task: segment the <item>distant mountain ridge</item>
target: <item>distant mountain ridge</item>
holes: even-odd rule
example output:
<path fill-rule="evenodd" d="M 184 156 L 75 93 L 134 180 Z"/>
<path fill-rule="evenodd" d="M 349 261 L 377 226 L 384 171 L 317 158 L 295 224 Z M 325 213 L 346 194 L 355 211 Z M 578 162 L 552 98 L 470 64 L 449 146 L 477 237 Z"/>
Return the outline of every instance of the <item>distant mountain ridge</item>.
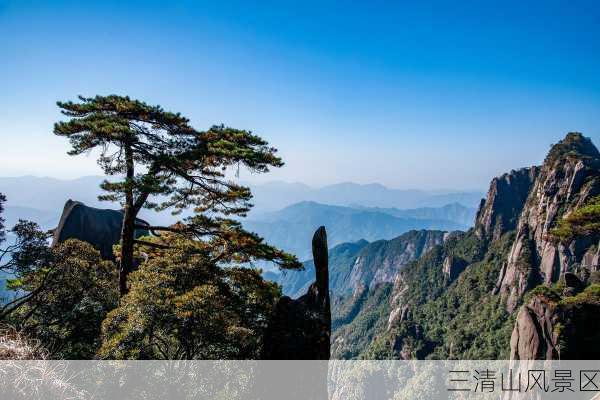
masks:
<path fill-rule="evenodd" d="M 462 191 L 442 190 L 434 191 L 407 189 L 393 189 L 377 183 L 369 184 L 360 184 L 347 182 L 329 185 L 319 188 L 313 188 L 300 183 L 271 182 L 266 184 L 250 185 L 258 209 L 270 211 L 277 210 L 298 202 L 307 201 L 312 201 L 325 204 L 345 206 L 355 206 L 408 209 L 427 207 L 440 207 L 453 203 L 459 203 L 469 208 L 476 208 L 484 195 L 483 191 Z"/>
<path fill-rule="evenodd" d="M 333 295 L 342 289 L 348 282 L 349 277 L 352 270 L 352 266 L 359 252 L 370 244 L 365 240 L 360 240 L 353 243 L 344 243 L 336 246 L 329 250 L 329 268 L 330 290 Z M 314 280 L 315 270 L 313 260 L 303 262 L 304 270 L 298 271 L 269 272 L 264 273 L 263 278 L 276 282 L 282 286 L 282 292 L 292 298 L 296 298 L 302 295 Z"/>
<path fill-rule="evenodd" d="M 390 240 L 380 240 L 369 243 L 365 240 L 361 240 L 351 243 L 342 243 L 332 248 L 329 253 L 329 268 L 330 290 L 333 298 L 349 295 L 385 283 L 392 283 L 396 275 L 404 265 L 417 259 L 435 246 L 441 244 L 450 235 L 446 232 L 433 230 L 412 230 Z M 284 293 L 293 298 L 302 295 L 314 279 L 314 261 L 310 260 L 303 263 L 304 271 L 291 271 L 280 273 L 267 272 L 264 277 L 280 284 Z"/>
<path fill-rule="evenodd" d="M 474 192 L 427 191 L 390 189 L 378 184 L 362 185 L 351 183 L 342 183 L 315 189 L 300 183 L 290 184 L 279 181 L 260 185 L 251 185 L 255 206 L 243 224 L 249 229 L 256 232 L 273 244 L 298 255 L 301 260 L 310 259 L 310 249 L 304 238 L 324 223 L 328 229 L 330 246 L 345 242 L 352 242 L 362 239 L 370 241 L 393 238 L 412 229 L 464 230 L 473 224 L 475 209 L 464 205 L 478 203 L 483 194 Z M 56 227 L 65 202 L 69 199 L 75 199 L 92 207 L 117 209 L 117 204 L 98 201 L 97 197 L 101 192 L 99 185 L 103 177 L 89 176 L 71 180 L 64 180 L 44 177 L 25 176 L 0 179 L 0 192 L 7 196 L 5 217 L 9 228 L 20 219 L 28 219 L 39 223 L 44 230 Z M 143 210 L 140 217 L 161 225 L 173 223 L 183 216 L 173 217 L 168 210 L 161 213 Z M 269 211 L 274 205 L 283 205 L 275 211 Z M 422 207 L 417 209 L 404 209 L 405 206 L 416 206 Z M 318 203 L 310 198 L 322 199 L 323 203 Z"/>
<path fill-rule="evenodd" d="M 475 209 L 470 210 L 460 205 L 452 205 L 448 208 L 438 209 L 417 209 L 413 210 L 358 208 L 346 207 L 322 204 L 314 202 L 300 202 L 276 212 L 262 214 L 259 219 L 250 219 L 242 221 L 245 228 L 262 236 L 268 242 L 287 251 L 297 255 L 302 261 L 310 258 L 310 247 L 303 238 L 322 225 L 326 227 L 330 247 L 347 242 L 355 242 L 362 239 L 370 241 L 393 239 L 408 231 L 425 229 L 446 231 L 463 230 L 468 229 L 474 220 Z M 462 222 L 467 214 L 471 214 L 470 225 L 442 218 L 447 215 L 450 219 L 458 215 Z M 427 218 L 436 215 L 438 218 Z"/>
<path fill-rule="evenodd" d="M 366 207 L 358 205 L 352 207 L 356 208 L 371 211 L 381 212 L 387 214 L 397 217 L 404 218 L 429 219 L 434 220 L 445 220 L 457 223 L 462 224 L 466 227 L 471 227 L 474 221 L 477 209 L 473 207 L 467 207 L 460 203 L 456 202 L 439 207 L 423 207 L 411 209 L 386 208 L 378 207 Z"/>
<path fill-rule="evenodd" d="M 392 189 L 379 184 L 358 184 L 349 182 L 330 185 L 319 188 L 313 188 L 301 183 L 290 183 L 276 181 L 262 184 L 250 184 L 242 182 L 251 188 L 255 206 L 250 215 L 278 210 L 302 201 L 312 201 L 330 205 L 374 207 L 406 209 L 429 207 L 441 207 L 453 203 L 459 203 L 468 208 L 476 208 L 484 194 L 480 191 L 463 191 L 441 190 L 436 191 Z M 8 196 L 7 206 L 17 206 L 39 210 L 54 211 L 62 208 L 67 199 L 72 198 L 94 207 L 107 207 L 108 203 L 98 201 L 97 196 L 101 193 L 99 185 L 105 177 L 89 176 L 68 180 L 46 177 L 23 176 L 19 177 L 0 177 L 0 191 Z"/>

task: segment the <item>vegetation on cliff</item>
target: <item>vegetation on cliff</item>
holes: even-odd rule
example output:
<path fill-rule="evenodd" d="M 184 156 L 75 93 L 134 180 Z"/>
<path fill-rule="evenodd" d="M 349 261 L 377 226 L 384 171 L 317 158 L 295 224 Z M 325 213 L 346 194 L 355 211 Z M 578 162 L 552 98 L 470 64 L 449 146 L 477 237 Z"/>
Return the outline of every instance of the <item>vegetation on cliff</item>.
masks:
<path fill-rule="evenodd" d="M 583 236 L 596 235 L 600 234 L 600 196 L 592 199 L 584 206 L 567 215 L 559 221 L 556 227 L 551 232 L 551 234 L 560 240 L 567 243 L 579 236 Z"/>
<path fill-rule="evenodd" d="M 586 341 L 585 337 L 595 337 L 593 310 L 597 309 L 598 251 L 599 189 L 600 155 L 589 139 L 578 133 L 571 133 L 551 149 L 542 167 L 534 167 L 511 172 L 493 180 L 486 201 L 482 202 L 474 228 L 465 234 L 453 236 L 401 270 L 396 278 L 392 289 L 383 286 L 348 297 L 337 306 L 348 315 L 334 333 L 334 356 L 343 357 L 387 359 L 391 358 L 480 359 L 508 358 L 514 351 L 510 340 L 519 306 L 539 297 L 556 305 L 556 330 L 560 333 L 557 344 L 548 339 L 557 354 L 534 351 L 524 357 L 582 357 L 585 353 L 579 353 L 577 343 Z M 364 348 L 357 349 L 352 345 L 355 330 L 371 340 Z M 371 304 L 386 289 L 389 294 L 377 308 Z M 565 278 L 575 287 L 563 292 Z M 457 276 L 450 271 L 454 265 L 460 271 Z M 548 229 L 556 220 L 556 229 Z M 379 319 L 373 316 L 382 309 Z"/>
<path fill-rule="evenodd" d="M 380 304 L 376 307 L 362 307 L 349 324 L 338 329 L 334 335 L 334 350 L 339 349 L 335 342 L 344 343 L 344 349 L 354 347 L 346 343 L 350 341 L 355 331 L 361 332 L 361 336 L 372 338 L 365 346 L 354 351 L 343 350 L 333 354 L 342 357 L 377 359 L 419 358 L 450 359 L 496 359 L 508 356 L 510 332 L 512 325 L 511 317 L 504 309 L 500 296 L 492 293 L 503 260 L 514 235 L 508 233 L 486 251 L 483 243 L 472 231 L 436 247 L 419 259 L 406 266 L 400 274 L 393 289 L 391 285 L 379 287 L 358 300 L 365 304 L 373 303 L 375 298 L 379 298 Z M 443 273 L 441 266 L 445 258 L 451 254 L 469 261 L 468 269 L 451 283 Z M 390 317 L 394 309 L 398 310 L 397 318 Z M 382 314 L 379 318 L 370 319 L 376 314 Z M 387 293 L 387 297 L 380 296 L 382 292 Z M 357 300 L 348 300 L 351 304 Z"/>
<path fill-rule="evenodd" d="M 275 302 L 280 296 L 279 286 L 262 279 L 258 270 L 240 267 L 220 268 L 216 260 L 231 262 L 236 255 L 234 251 L 226 255 L 203 242 L 180 238 L 173 234 L 166 234 L 162 237 L 145 239 L 167 248 L 145 248 L 149 257 L 131 276 L 131 289 L 121 300 L 119 305 L 110 312 L 102 324 L 102 346 L 98 353 L 101 358 L 123 359 L 258 359 L 262 349 L 262 339 L 266 324 Z"/>

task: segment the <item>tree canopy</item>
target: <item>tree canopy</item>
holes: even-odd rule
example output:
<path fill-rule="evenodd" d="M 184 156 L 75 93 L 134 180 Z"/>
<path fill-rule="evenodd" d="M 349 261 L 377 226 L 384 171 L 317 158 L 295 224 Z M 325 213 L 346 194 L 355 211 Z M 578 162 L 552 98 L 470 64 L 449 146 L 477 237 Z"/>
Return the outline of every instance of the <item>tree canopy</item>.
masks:
<path fill-rule="evenodd" d="M 99 354 L 102 358 L 135 359 L 238 359 L 258 358 L 262 347 L 263 332 L 276 299 L 281 295 L 277 285 L 263 280 L 259 270 L 240 267 L 219 268 L 210 247 L 199 241 L 186 239 L 169 233 L 160 238 L 147 239 L 167 246 L 163 248 L 148 248 L 143 250 L 152 252 L 150 258 L 131 274 L 131 289 L 121 300 L 120 305 L 108 315 L 102 326 L 103 344 Z"/>
<path fill-rule="evenodd" d="M 106 192 L 100 199 L 120 202 L 124 213 L 119 254 L 120 266 L 120 295 L 127 293 L 127 275 L 134 270 L 134 244 L 144 244 L 134 239 L 135 218 L 143 207 L 158 211 L 170 208 L 175 215 L 185 209 L 192 209 L 194 214 L 177 227 L 152 226 L 148 229 L 154 232 L 165 231 L 190 235 L 199 240 L 221 238 L 231 244 L 234 239 L 243 242 L 251 241 L 261 248 L 260 257 L 273 262 L 285 269 L 301 268 L 295 257 L 263 244 L 259 238 L 246 232 L 226 216 L 245 216 L 251 206 L 251 193 L 249 189 L 226 178 L 227 168 L 240 166 L 259 173 L 267 172 L 270 167 L 281 167 L 283 163 L 266 141 L 249 131 L 216 125 L 205 131 L 196 131 L 185 117 L 128 97 L 110 95 L 91 98 L 80 97 L 78 102 L 57 102 L 58 106 L 69 119 L 55 124 L 54 134 L 69 138 L 73 149 L 68 154 L 77 155 L 96 149 L 100 150 L 98 162 L 108 176 L 113 176 L 117 180 L 103 182 L 102 187 Z"/>
<path fill-rule="evenodd" d="M 117 271 L 113 262 L 101 259 L 100 253 L 89 244 L 78 240 L 70 239 L 47 250 L 50 254 L 39 268 L 23 271 L 9 282 L 9 287 L 22 293 L 31 293 L 24 303 L 10 315 L 10 322 L 25 335 L 39 340 L 48 351 L 50 357 L 65 359 L 93 359 L 100 345 L 100 326 L 109 311 L 118 305 Z"/>

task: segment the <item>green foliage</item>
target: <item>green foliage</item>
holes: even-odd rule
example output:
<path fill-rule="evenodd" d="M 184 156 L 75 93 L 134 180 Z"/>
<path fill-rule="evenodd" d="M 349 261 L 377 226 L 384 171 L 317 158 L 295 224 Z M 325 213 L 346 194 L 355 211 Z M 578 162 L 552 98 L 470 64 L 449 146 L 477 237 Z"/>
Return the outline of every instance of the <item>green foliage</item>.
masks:
<path fill-rule="evenodd" d="M 389 302 L 389 297 L 392 290 L 392 285 L 388 284 L 383 284 L 370 291 L 366 290 L 363 294 L 355 298 L 350 298 L 346 301 L 350 303 L 359 302 L 361 305 L 351 304 L 346 304 L 341 306 L 341 308 L 360 309 L 360 313 L 355 316 L 350 324 L 341 326 L 334 334 L 332 339 L 334 352 L 339 358 L 348 359 L 362 358 L 362 353 L 374 339 L 376 334 L 384 330 L 387 323 L 387 317 L 390 311 Z M 339 306 L 334 306 L 334 310 L 333 314 L 337 314 L 336 310 Z"/>
<path fill-rule="evenodd" d="M 552 165 L 556 161 L 570 157 L 573 157 L 579 159 L 592 156 L 599 156 L 598 151 L 590 139 L 577 132 L 569 132 L 565 138 L 559 142 L 551 146 L 550 151 L 546 157 L 544 164 Z"/>
<path fill-rule="evenodd" d="M 302 268 L 295 257 L 267 244 L 257 235 L 244 230 L 240 222 L 227 216 L 244 216 L 251 206 L 249 189 L 226 179 L 227 168 L 242 166 L 254 172 L 267 172 L 269 168 L 284 165 L 267 142 L 250 132 L 221 126 L 214 126 L 205 131 L 196 131 L 185 117 L 127 97 L 115 96 L 97 96 L 93 98 L 80 98 L 80 102 L 58 102 L 68 120 L 54 124 L 54 134 L 69 138 L 73 149 L 68 154 L 77 155 L 99 148 L 99 163 L 106 175 L 117 179 L 101 184 L 106 193 L 100 199 L 120 202 L 124 213 L 120 244 L 116 246 L 120 268 L 103 259 L 91 245 L 71 239 L 50 248 L 48 244 L 49 234 L 41 231 L 35 223 L 20 221 L 12 231 L 18 240 L 0 252 L 0 272 L 11 273 L 10 287 L 19 296 L 0 308 L 0 320 L 16 326 L 27 336 L 40 341 L 55 358 L 184 358 L 257 358 L 261 351 L 263 333 L 274 304 L 281 294 L 278 286 L 264 281 L 259 271 L 248 267 L 258 260 L 272 261 L 284 270 Z M 136 226 L 136 216 L 143 207 L 158 211 L 170 208 L 175 215 L 186 209 L 194 210 L 191 216 L 172 226 Z M 154 237 L 134 238 L 135 229 L 152 231 Z M 127 278 L 135 270 L 128 295 Z M 4 228 L 0 220 L 0 243 L 4 237 Z M 4 199 L 0 194 L 0 219 Z"/>
<path fill-rule="evenodd" d="M 568 159 L 574 159 L 578 160 L 585 159 L 592 157 L 596 158 L 600 155 L 590 139 L 577 132 L 571 132 L 566 135 L 566 137 L 558 143 L 551 146 L 551 149 L 544 162 L 545 165 L 548 165 L 554 168 L 558 166 L 555 165 L 556 162 L 563 162 Z"/>
<path fill-rule="evenodd" d="M 351 323 L 361 311 L 366 300 L 373 296 L 365 287 L 350 296 L 335 296 L 332 303 L 332 330 L 336 330 L 344 325 Z"/>
<path fill-rule="evenodd" d="M 557 285 L 551 285 L 543 284 L 537 286 L 528 292 L 525 296 L 523 301 L 526 305 L 533 297 L 540 296 L 545 298 L 551 302 L 557 303 L 561 299 L 562 295 L 562 290 L 563 288 Z"/>
<path fill-rule="evenodd" d="M 582 292 L 574 296 L 563 297 L 560 301 L 559 305 L 568 307 L 572 306 L 576 306 L 582 304 L 600 304 L 600 284 L 592 284 L 584 289 Z"/>
<path fill-rule="evenodd" d="M 206 131 L 197 131 L 189 124 L 189 120 L 179 114 L 165 111 L 159 106 L 152 106 L 125 96 L 110 95 L 91 98 L 80 97 L 80 103 L 62 102 L 57 103 L 69 120 L 54 124 L 54 134 L 69 138 L 72 146 L 71 155 L 78 155 L 97 147 L 101 148 L 101 156 L 98 161 L 107 175 L 127 175 L 126 179 L 116 182 L 105 182 L 103 187 L 107 192 L 103 199 L 112 201 L 125 200 L 128 194 L 136 194 L 141 206 L 158 210 L 173 207 L 178 210 L 191 206 L 200 211 L 217 211 L 229 214 L 244 214 L 248 209 L 251 196 L 249 189 L 225 180 L 223 170 L 229 167 L 241 165 L 255 172 L 267 172 L 270 166 L 280 167 L 284 163 L 275 155 L 276 150 L 268 146 L 267 142 L 250 132 L 221 126 L 214 126 Z M 148 195 L 162 195 L 165 200 L 157 204 L 146 200 Z M 146 167 L 148 172 L 135 174 L 135 167 Z"/>
<path fill-rule="evenodd" d="M 346 325 L 341 325 L 334 334 L 334 350 L 338 338 L 349 351 L 335 352 L 338 357 L 379 359 L 414 358 L 453 359 L 498 359 L 508 357 L 510 335 L 515 319 L 506 312 L 500 296 L 492 294 L 500 269 L 510 249 L 515 233 L 508 233 L 488 247 L 471 231 L 450 238 L 441 246 L 437 246 L 416 261 L 406 266 L 400 273 L 404 284 L 393 293 L 397 296 L 395 307 L 409 307 L 404 320 L 388 326 L 389 307 L 390 298 L 382 299 L 385 311 L 379 318 L 379 309 L 366 306 L 376 301 L 373 294 L 355 300 L 360 309 L 352 311 L 357 315 Z M 442 264 L 449 254 L 469 261 L 469 265 L 455 281 L 448 283 L 442 271 Z M 366 347 L 355 346 L 355 342 L 361 345 L 368 343 Z M 361 338 L 369 338 L 368 342 Z"/>
<path fill-rule="evenodd" d="M 486 243 L 471 231 L 465 234 L 451 235 L 449 239 L 444 244 L 444 250 L 447 254 L 451 254 L 471 263 L 481 260 L 487 250 L 487 246 Z"/>
<path fill-rule="evenodd" d="M 13 290 L 19 283 L 21 278 L 47 265 L 51 258 L 52 254 L 48 246 L 49 233 L 41 231 L 37 224 L 29 221 L 20 220 L 10 231 L 16 238 L 0 250 L 0 274 L 14 281 L 6 280 L 7 288 Z M 0 321 L 4 320 L 14 311 L 31 297 L 34 293 L 12 292 L 10 294 L 6 293 L 0 308 Z"/>
<path fill-rule="evenodd" d="M 26 301 L 10 315 L 9 321 L 16 326 L 27 336 L 37 339 L 50 353 L 50 357 L 70 359 L 88 359 L 93 357 L 100 345 L 99 335 L 101 323 L 107 313 L 117 305 L 118 300 L 116 267 L 112 262 L 102 260 L 98 251 L 86 243 L 72 239 L 53 247 L 42 265 L 35 269 L 23 270 L 10 284 L 12 288 L 26 294 Z"/>
<path fill-rule="evenodd" d="M 434 298 L 422 303 L 417 302 L 413 308 L 412 318 L 423 333 L 422 342 L 427 343 L 427 357 L 441 359 L 493 359 L 503 356 L 508 350 L 508 340 L 512 324 L 499 297 L 491 295 L 503 259 L 508 250 L 511 235 L 507 235 L 488 250 L 483 260 L 472 263 L 450 286 L 441 290 L 436 288 L 433 292 Z M 454 245 L 450 244 L 446 251 L 453 253 L 479 255 L 480 246 L 472 234 L 468 234 Z M 421 266 L 440 272 L 441 268 L 439 262 Z M 422 286 L 420 290 L 428 292 L 427 286 Z M 464 248 L 472 249 L 465 253 Z M 427 298 L 421 294 L 420 298 Z"/>
<path fill-rule="evenodd" d="M 139 269 L 131 274 L 131 290 L 121 300 L 119 307 L 112 311 L 104 322 L 102 330 L 103 344 L 99 354 L 104 358 L 133 359 L 237 359 L 258 358 L 262 347 L 263 332 L 275 301 L 281 295 L 277 285 L 263 280 L 257 269 L 231 267 L 220 268 L 211 253 L 213 248 L 200 241 L 192 241 L 172 235 L 157 240 L 162 244 L 169 244 L 168 248 L 155 250 L 148 261 L 142 264 Z"/>
<path fill-rule="evenodd" d="M 589 235 L 598 235 L 600 232 L 600 196 L 592 198 L 586 205 L 577 209 L 559 221 L 556 227 L 551 231 L 551 235 L 563 242 L 568 242 L 577 237 Z"/>
<path fill-rule="evenodd" d="M 535 301 L 543 304 L 547 314 L 551 312 L 554 338 L 560 356 L 566 359 L 579 359 L 587 357 L 595 358 L 594 353 L 597 342 L 600 338 L 598 331 L 597 315 L 600 308 L 600 284 L 591 284 L 578 293 L 574 294 L 573 288 L 566 287 L 563 281 L 552 285 L 540 285 L 529 292 L 525 298 L 528 303 Z"/>

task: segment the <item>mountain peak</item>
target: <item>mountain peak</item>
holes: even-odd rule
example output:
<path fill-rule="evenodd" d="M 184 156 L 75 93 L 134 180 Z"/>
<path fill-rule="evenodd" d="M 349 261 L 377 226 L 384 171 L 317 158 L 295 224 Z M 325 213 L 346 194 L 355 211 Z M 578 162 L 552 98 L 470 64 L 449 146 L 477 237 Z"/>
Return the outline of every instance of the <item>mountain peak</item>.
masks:
<path fill-rule="evenodd" d="M 534 166 L 511 171 L 493 179 L 490 184 L 490 188 L 486 198 L 482 200 L 480 207 L 477 213 L 475 224 L 475 231 L 478 237 L 490 240 L 497 240 L 506 232 L 515 229 L 520 215 L 533 184 L 539 172 L 539 168 Z"/>
<path fill-rule="evenodd" d="M 559 161 L 572 158 L 576 158 L 580 159 L 585 158 L 600 159 L 600 154 L 598 150 L 592 142 L 591 139 L 578 132 L 571 132 L 566 135 L 564 139 L 553 145 L 546 158 L 544 164 L 553 167 L 556 162 Z"/>
<path fill-rule="evenodd" d="M 600 154 L 590 139 L 579 133 L 572 132 L 552 147 L 530 192 L 518 222 L 515 241 L 509 254 L 506 266 L 500 273 L 499 280 L 500 284 L 498 288 L 503 295 L 508 295 L 507 304 L 508 311 L 512 311 L 518 305 L 526 291 L 541 283 L 550 284 L 557 282 L 564 273 L 572 271 L 575 265 L 581 264 L 583 258 L 590 246 L 597 242 L 597 238 L 587 237 L 578 238 L 567 245 L 556 243 L 551 237 L 550 232 L 562 218 L 583 205 L 592 198 L 600 194 Z"/>

